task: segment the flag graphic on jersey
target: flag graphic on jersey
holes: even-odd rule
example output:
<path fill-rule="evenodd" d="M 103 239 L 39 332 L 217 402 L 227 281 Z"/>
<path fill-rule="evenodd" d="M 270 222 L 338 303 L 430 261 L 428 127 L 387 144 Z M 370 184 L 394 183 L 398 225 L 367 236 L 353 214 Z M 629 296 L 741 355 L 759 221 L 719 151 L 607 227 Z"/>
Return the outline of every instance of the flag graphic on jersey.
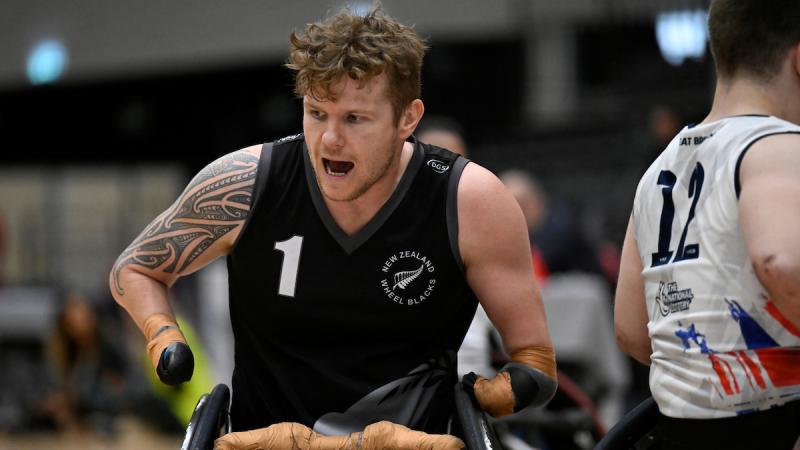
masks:
<path fill-rule="evenodd" d="M 708 346 L 704 334 L 697 330 L 693 322 L 685 329 L 680 322 L 675 334 L 680 340 L 686 351 L 694 345 L 699 347 L 702 354 L 706 354 L 718 379 L 714 386 L 720 396 L 732 396 L 742 394 L 746 383 L 752 391 L 768 389 L 768 383 L 777 388 L 800 384 L 800 348 L 781 347 L 736 300 L 725 299 L 732 320 L 738 323 L 747 350 L 718 352 Z M 740 413 L 749 412 L 749 407 L 736 411 Z M 792 329 L 793 334 L 798 334 L 796 329 Z M 775 307 L 770 301 L 766 304 Z M 741 405 L 746 407 L 746 401 Z"/>

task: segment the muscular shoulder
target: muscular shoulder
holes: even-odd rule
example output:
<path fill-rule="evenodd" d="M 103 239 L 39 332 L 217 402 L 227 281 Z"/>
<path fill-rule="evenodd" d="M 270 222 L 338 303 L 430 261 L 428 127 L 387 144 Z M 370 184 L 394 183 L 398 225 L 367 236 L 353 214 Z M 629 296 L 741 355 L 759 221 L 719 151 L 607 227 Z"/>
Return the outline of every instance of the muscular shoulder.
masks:
<path fill-rule="evenodd" d="M 458 194 L 459 242 L 465 264 L 469 264 L 469 258 L 481 257 L 484 252 L 510 245 L 529 246 L 524 218 L 517 202 L 498 178 L 488 170 L 471 162 L 465 168 L 459 183 Z"/>
<path fill-rule="evenodd" d="M 200 170 L 189 183 L 173 207 L 173 215 L 180 217 L 189 217 L 202 220 L 212 220 L 216 218 L 223 218 L 227 220 L 236 220 L 245 218 L 249 209 L 262 146 L 253 146 L 229 153 L 213 161 Z"/>
<path fill-rule="evenodd" d="M 250 173 L 250 170 L 255 171 L 257 168 L 262 146 L 260 145 L 255 145 L 226 154 L 215 160 L 202 169 L 194 178 L 190 184 L 189 187 L 197 183 L 203 183 L 209 180 L 213 180 L 220 176 L 225 176 L 234 173 L 245 176 Z"/>
<path fill-rule="evenodd" d="M 772 173 L 780 173 L 795 174 L 800 167 L 800 133 L 782 133 L 764 137 L 753 143 L 744 156 L 742 160 L 740 175 L 743 185 L 748 176 L 768 175 Z"/>
<path fill-rule="evenodd" d="M 259 145 L 230 153 L 217 159 L 198 172 L 173 204 L 151 222 L 117 259 L 113 271 L 116 294 L 124 295 L 121 279 L 122 272 L 128 269 L 143 273 L 169 286 L 180 276 L 194 272 L 217 257 L 227 253 L 249 214 L 261 149 Z"/>
<path fill-rule="evenodd" d="M 469 163 L 465 167 L 461 176 L 458 189 L 459 209 L 469 212 L 474 208 L 478 208 L 491 207 L 493 203 L 499 200 L 502 204 L 506 200 L 514 201 L 505 187 L 499 179 L 493 173 L 481 166 L 475 163 Z"/>

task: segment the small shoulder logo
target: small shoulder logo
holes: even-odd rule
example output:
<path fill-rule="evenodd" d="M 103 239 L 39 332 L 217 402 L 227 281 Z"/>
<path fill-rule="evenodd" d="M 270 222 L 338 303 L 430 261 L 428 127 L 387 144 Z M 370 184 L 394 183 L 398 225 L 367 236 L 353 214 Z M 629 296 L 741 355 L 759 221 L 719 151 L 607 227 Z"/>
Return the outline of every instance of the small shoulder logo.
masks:
<path fill-rule="evenodd" d="M 655 298 L 656 303 L 662 316 L 666 317 L 670 313 L 688 310 L 694 296 L 691 289 L 687 289 L 679 290 L 677 282 L 667 282 L 669 283 L 660 282 L 657 294 Z"/>
<path fill-rule="evenodd" d="M 443 173 L 449 170 L 450 166 L 444 162 L 436 159 L 432 159 L 427 162 L 428 166 L 432 168 L 435 172 L 439 173 Z"/>
<path fill-rule="evenodd" d="M 379 286 L 387 298 L 398 304 L 411 306 L 420 304 L 430 299 L 436 287 L 435 267 L 432 261 L 417 251 L 406 250 L 394 253 L 383 263 L 380 270 L 383 274 Z"/>
<path fill-rule="evenodd" d="M 283 143 L 296 140 L 303 137 L 303 133 L 300 133 L 288 136 L 279 139 L 274 142 L 274 145 L 282 144 Z"/>

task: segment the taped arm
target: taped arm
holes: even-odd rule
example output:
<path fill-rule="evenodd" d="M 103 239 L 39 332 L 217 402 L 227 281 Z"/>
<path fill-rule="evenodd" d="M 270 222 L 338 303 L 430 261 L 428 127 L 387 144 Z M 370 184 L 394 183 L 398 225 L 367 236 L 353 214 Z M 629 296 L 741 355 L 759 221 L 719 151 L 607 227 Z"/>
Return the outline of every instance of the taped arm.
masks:
<path fill-rule="evenodd" d="M 249 213 L 261 147 L 255 146 L 225 155 L 207 166 L 195 176 L 178 199 L 165 211 L 149 224 L 116 260 L 109 276 L 110 290 L 116 301 L 127 311 L 148 341 L 147 350 L 160 379 L 168 384 L 178 384 L 189 379 L 193 366 L 193 358 L 178 327 L 167 297 L 168 288 L 180 277 L 198 270 L 220 256 L 229 252 Z"/>
<path fill-rule="evenodd" d="M 464 377 L 465 386 L 474 389 L 475 395 L 484 410 L 495 416 L 507 415 L 528 406 L 542 406 L 552 398 L 557 388 L 555 358 L 547 327 L 545 312 L 540 293 L 533 274 L 529 239 L 524 218 L 518 204 L 496 176 L 476 164 L 468 164 L 465 168 L 459 185 L 458 196 L 459 246 L 465 267 L 467 281 L 478 297 L 489 318 L 500 334 L 506 352 L 511 356 L 512 362 L 503 367 L 494 379 L 488 380 L 471 373 Z"/>
<path fill-rule="evenodd" d="M 623 245 L 619 276 L 615 296 L 614 318 L 616 341 L 621 350 L 644 365 L 650 365 L 650 356 L 652 352 L 652 348 L 647 326 L 648 320 L 646 305 L 644 283 L 641 275 L 643 266 L 637 245 L 633 235 L 634 219 L 631 215 Z"/>

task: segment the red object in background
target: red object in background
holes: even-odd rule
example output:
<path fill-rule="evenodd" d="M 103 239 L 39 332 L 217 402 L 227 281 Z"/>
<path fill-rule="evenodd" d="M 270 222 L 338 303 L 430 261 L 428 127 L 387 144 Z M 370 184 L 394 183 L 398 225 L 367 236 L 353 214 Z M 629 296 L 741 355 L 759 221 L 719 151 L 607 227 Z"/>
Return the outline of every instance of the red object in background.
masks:
<path fill-rule="evenodd" d="M 621 249 L 616 245 L 610 242 L 604 242 L 598 246 L 597 252 L 598 256 L 598 262 L 602 270 L 605 277 L 614 285 L 615 285 L 619 276 L 619 269 L 621 261 Z"/>
<path fill-rule="evenodd" d="M 540 285 L 545 283 L 550 275 L 548 270 L 547 265 L 543 257 L 539 251 L 534 245 L 531 249 L 532 259 L 532 263 L 534 275 L 536 280 Z"/>

